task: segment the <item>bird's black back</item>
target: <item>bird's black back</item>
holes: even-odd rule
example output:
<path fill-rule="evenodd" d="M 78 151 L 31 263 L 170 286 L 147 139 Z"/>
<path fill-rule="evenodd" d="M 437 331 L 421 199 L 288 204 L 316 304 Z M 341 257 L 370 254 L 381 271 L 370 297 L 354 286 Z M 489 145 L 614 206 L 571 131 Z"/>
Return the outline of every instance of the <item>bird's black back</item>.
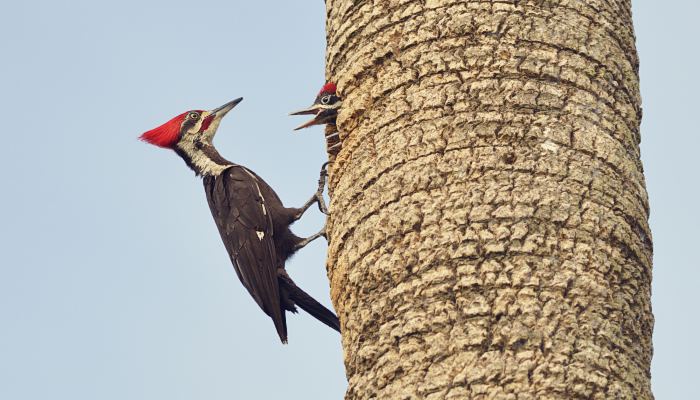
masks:
<path fill-rule="evenodd" d="M 275 233 L 270 210 L 272 201 L 281 204 L 277 196 L 263 196 L 258 178 L 245 167 L 234 165 L 217 176 L 208 176 L 204 178 L 204 185 L 209 205 L 218 229 L 236 272 L 243 285 L 264 312 L 272 318 L 281 340 L 286 343 L 287 333 L 286 321 L 281 302 L 277 270 L 284 267 L 284 260 L 279 260 L 273 238 Z"/>
<path fill-rule="evenodd" d="M 263 311 L 272 318 L 281 341 L 287 343 L 287 332 L 285 310 L 296 312 L 296 304 L 320 321 L 339 332 L 340 330 L 339 320 L 335 314 L 319 303 L 295 284 L 284 270 L 285 261 L 296 249 L 295 245 L 303 240 L 293 234 L 289 227 L 301 209 L 285 208 L 278 196 L 264 180 L 246 168 L 238 165 L 233 165 L 217 176 L 204 176 L 204 185 L 209 205 L 218 229 L 239 279 Z"/>

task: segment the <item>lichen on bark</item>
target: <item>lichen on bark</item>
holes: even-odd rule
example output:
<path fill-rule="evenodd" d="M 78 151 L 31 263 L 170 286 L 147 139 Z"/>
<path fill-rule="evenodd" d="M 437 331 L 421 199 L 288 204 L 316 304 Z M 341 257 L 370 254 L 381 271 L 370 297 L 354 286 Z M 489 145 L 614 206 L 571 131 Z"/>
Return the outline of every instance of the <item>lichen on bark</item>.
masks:
<path fill-rule="evenodd" d="M 651 336 L 653 325 L 650 300 L 652 244 L 647 222 L 649 210 L 639 151 L 641 109 L 638 82 L 638 67 L 629 1 L 597 0 L 482 1 L 412 0 L 327 0 L 327 77 L 337 82 L 344 105 L 337 123 L 344 146 L 331 166 L 328 270 L 333 301 L 341 319 L 349 399 L 441 399 L 652 398 L 650 387 Z"/>

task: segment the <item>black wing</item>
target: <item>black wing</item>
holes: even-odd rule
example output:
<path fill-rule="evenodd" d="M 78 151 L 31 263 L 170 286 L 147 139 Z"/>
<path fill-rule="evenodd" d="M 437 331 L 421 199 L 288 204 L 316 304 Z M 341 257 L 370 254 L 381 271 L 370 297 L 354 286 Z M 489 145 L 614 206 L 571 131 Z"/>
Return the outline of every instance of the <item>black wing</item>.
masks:
<path fill-rule="evenodd" d="M 272 318 L 280 338 L 283 342 L 287 341 L 286 319 L 280 304 L 280 295 L 277 271 L 279 262 L 273 240 L 273 224 L 257 179 L 254 174 L 241 166 L 233 166 L 216 177 L 207 176 L 204 180 L 204 184 L 210 209 L 236 272 L 243 285 L 265 313 Z"/>

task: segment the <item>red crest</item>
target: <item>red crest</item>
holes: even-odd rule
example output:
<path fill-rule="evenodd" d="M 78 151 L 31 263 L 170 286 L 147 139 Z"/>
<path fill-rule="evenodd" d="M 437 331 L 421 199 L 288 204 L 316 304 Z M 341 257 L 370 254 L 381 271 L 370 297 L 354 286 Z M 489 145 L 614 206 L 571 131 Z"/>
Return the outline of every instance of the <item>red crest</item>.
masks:
<path fill-rule="evenodd" d="M 167 148 L 173 148 L 179 139 L 180 130 L 183 122 L 185 119 L 188 113 L 186 112 L 177 116 L 160 126 L 144 133 L 139 138 L 139 139 L 157 146 Z"/>
<path fill-rule="evenodd" d="M 335 83 L 329 82 L 324 85 L 321 89 L 319 93 L 319 95 L 324 94 L 335 94 L 337 89 Z"/>

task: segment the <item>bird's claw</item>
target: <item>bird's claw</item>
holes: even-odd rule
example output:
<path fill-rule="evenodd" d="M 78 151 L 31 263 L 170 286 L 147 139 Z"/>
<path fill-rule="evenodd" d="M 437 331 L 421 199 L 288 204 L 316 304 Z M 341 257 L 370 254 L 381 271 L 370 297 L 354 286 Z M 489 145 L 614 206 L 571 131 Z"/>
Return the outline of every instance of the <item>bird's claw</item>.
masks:
<path fill-rule="evenodd" d="M 324 237 L 328 242 L 328 238 L 326 230 L 326 226 L 324 224 L 324 227 L 317 233 L 307 238 L 303 239 L 297 243 L 294 247 L 294 250 L 297 251 L 320 237 Z"/>
<path fill-rule="evenodd" d="M 322 165 L 318 182 L 318 187 L 317 191 L 315 195 L 319 209 L 323 213 L 326 215 L 329 215 L 329 211 L 323 196 L 323 192 L 325 188 L 328 176 L 327 167 L 331 162 L 329 161 Z"/>
<path fill-rule="evenodd" d="M 318 197 L 317 195 L 317 201 L 318 207 L 321 212 L 326 215 L 330 215 L 329 211 L 322 194 L 321 193 Z"/>
<path fill-rule="evenodd" d="M 329 211 L 324 198 L 323 195 L 328 175 L 326 170 L 327 166 L 330 162 L 325 162 L 322 167 L 318 183 L 317 190 L 311 197 L 298 211 L 293 217 L 293 221 L 299 220 L 303 215 L 314 203 L 318 204 L 319 210 L 326 215 L 329 215 Z"/>

